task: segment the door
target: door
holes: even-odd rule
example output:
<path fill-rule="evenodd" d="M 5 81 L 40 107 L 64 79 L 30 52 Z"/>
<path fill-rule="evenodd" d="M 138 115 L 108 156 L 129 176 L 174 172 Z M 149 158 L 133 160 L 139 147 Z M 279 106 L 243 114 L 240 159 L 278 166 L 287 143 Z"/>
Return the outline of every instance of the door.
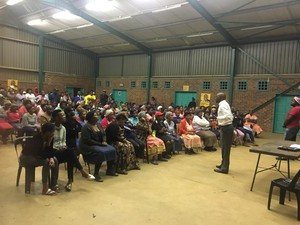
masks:
<path fill-rule="evenodd" d="M 287 95 L 277 95 L 275 98 L 274 116 L 273 125 L 273 132 L 276 133 L 284 133 L 285 130 L 284 129 L 282 126 L 288 112 L 292 107 L 290 104 L 292 99 L 295 96 Z"/>
<path fill-rule="evenodd" d="M 80 91 L 83 96 L 84 94 L 84 88 L 78 87 L 67 87 L 65 88 L 66 94 L 67 92 L 70 96 L 72 98 L 76 96 L 78 91 Z"/>
<path fill-rule="evenodd" d="M 184 107 L 188 106 L 189 102 L 191 102 L 193 97 L 194 99 L 195 97 L 196 103 L 198 106 L 197 101 L 197 92 L 184 92 L 178 91 L 180 92 L 175 92 L 175 106 L 180 106 L 182 105 Z"/>
<path fill-rule="evenodd" d="M 114 89 L 112 93 L 113 93 L 113 96 L 114 100 L 118 102 L 118 107 L 120 106 L 120 102 L 124 102 L 123 103 L 127 102 L 127 90 Z"/>

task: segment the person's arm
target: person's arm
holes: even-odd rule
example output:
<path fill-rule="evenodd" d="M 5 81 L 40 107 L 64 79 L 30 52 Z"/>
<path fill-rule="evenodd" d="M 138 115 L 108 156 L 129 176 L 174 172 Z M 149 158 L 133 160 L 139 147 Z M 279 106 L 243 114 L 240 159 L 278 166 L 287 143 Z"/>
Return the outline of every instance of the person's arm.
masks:
<path fill-rule="evenodd" d="M 283 128 L 285 128 L 292 122 L 295 117 L 294 115 L 288 114 L 283 124 Z"/>
<path fill-rule="evenodd" d="M 186 120 L 185 119 L 181 121 L 179 125 L 179 133 L 180 135 L 184 134 L 188 134 L 187 130 L 186 129 Z"/>

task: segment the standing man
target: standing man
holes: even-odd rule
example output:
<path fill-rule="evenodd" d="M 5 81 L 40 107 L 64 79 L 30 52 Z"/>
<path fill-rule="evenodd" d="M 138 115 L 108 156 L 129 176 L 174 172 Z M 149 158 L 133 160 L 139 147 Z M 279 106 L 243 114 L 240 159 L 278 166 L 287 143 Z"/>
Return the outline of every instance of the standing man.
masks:
<path fill-rule="evenodd" d="M 103 90 L 102 94 L 100 96 L 100 101 L 102 106 L 106 105 L 108 101 L 108 95 L 106 94 L 106 90 Z"/>
<path fill-rule="evenodd" d="M 299 122 L 300 118 L 300 98 L 298 97 L 294 97 L 291 102 L 291 106 L 293 106 L 293 108 L 289 111 L 283 124 L 283 128 L 285 128 L 285 134 L 284 136 L 285 140 L 290 141 L 296 141 L 297 134 L 299 130 L 300 126 Z"/>
<path fill-rule="evenodd" d="M 233 133 L 233 124 L 232 126 L 233 117 L 230 106 L 229 105 L 226 101 L 226 95 L 223 93 L 218 93 L 216 97 L 216 101 L 219 105 L 217 114 L 217 118 L 218 124 L 220 128 L 221 146 L 222 152 L 222 160 L 221 164 L 216 166 L 217 168 L 213 171 L 220 173 L 228 174 L 229 169 L 230 155 Z"/>

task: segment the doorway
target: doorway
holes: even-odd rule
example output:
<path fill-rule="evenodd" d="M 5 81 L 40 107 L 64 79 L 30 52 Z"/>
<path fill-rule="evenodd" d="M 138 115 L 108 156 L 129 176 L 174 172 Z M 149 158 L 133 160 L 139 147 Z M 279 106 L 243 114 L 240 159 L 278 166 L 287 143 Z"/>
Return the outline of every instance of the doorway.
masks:
<path fill-rule="evenodd" d="M 120 102 L 124 102 L 123 103 L 127 102 L 127 90 L 115 89 L 114 89 L 112 93 L 113 95 L 114 100 L 118 102 L 118 107 L 120 106 Z"/>
<path fill-rule="evenodd" d="M 285 130 L 282 126 L 283 122 L 284 123 L 286 116 L 288 112 L 292 107 L 290 104 L 292 99 L 295 96 L 293 95 L 277 95 L 275 98 L 274 116 L 273 123 L 273 132 L 276 133 L 284 133 L 285 131 Z"/>
<path fill-rule="evenodd" d="M 177 91 L 179 92 L 175 92 L 175 106 L 180 106 L 182 105 L 183 107 L 187 107 L 190 101 L 192 101 L 192 98 L 196 98 L 195 99 L 197 103 L 197 92 L 189 92 Z"/>
<path fill-rule="evenodd" d="M 72 99 L 73 98 L 77 95 L 77 93 L 79 90 L 83 96 L 84 94 L 84 88 L 78 87 L 66 87 L 65 89 L 66 93 L 68 93 Z"/>

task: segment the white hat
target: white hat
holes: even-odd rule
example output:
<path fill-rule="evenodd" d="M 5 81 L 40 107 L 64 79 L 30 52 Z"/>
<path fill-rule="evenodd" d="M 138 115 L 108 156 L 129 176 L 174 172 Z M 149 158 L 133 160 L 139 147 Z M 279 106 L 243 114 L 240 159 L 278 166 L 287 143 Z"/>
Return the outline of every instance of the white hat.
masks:
<path fill-rule="evenodd" d="M 162 106 L 158 106 L 157 109 L 158 110 L 162 109 L 163 107 Z"/>
<path fill-rule="evenodd" d="M 105 115 L 106 117 L 114 112 L 113 111 L 112 109 L 111 109 L 109 109 L 105 111 Z"/>

